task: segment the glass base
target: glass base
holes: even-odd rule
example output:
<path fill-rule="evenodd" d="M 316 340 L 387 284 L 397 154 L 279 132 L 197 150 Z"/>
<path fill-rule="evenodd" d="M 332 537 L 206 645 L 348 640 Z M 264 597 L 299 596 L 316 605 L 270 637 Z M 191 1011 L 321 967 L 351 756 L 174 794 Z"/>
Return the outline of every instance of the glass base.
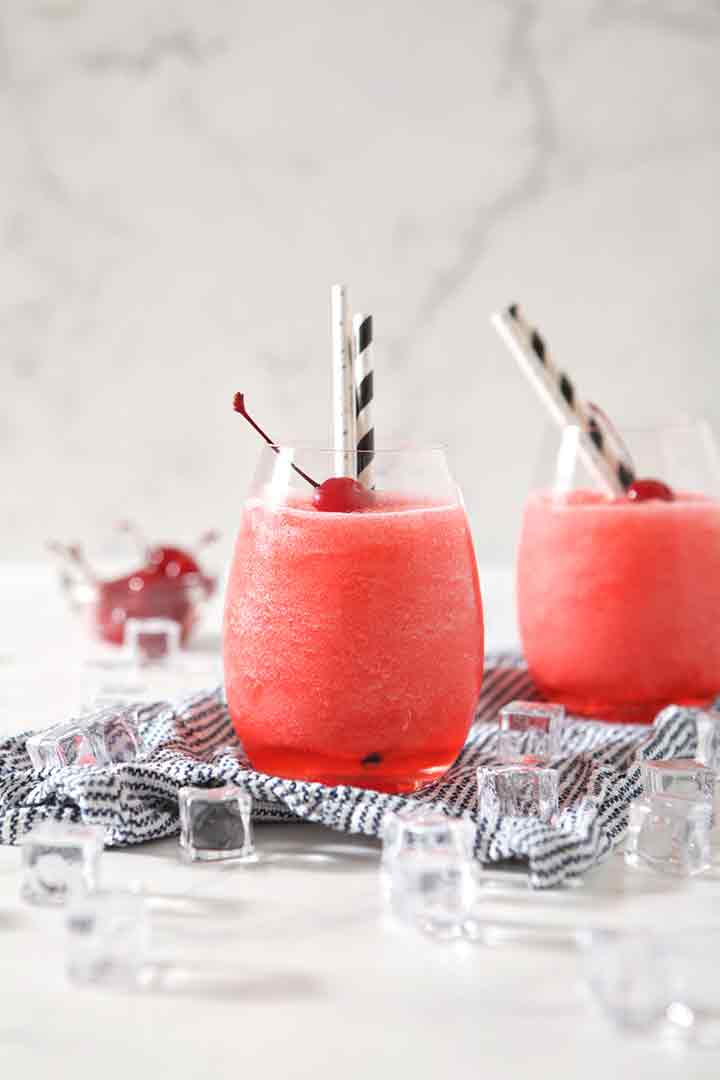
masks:
<path fill-rule="evenodd" d="M 392 794 L 412 793 L 440 778 L 453 764 L 459 751 L 446 751 L 438 754 L 409 757 L 384 756 L 378 753 L 370 753 L 358 762 L 273 747 L 249 747 L 245 743 L 245 749 L 253 769 L 270 775 L 291 779 L 323 783 L 327 786 L 351 786 Z"/>
<path fill-rule="evenodd" d="M 712 706 L 714 698 L 695 699 L 686 697 L 658 701 L 642 702 L 610 702 L 584 697 L 575 697 L 564 693 L 556 688 L 546 687 L 536 683 L 540 692 L 545 699 L 563 704 L 568 714 L 599 721 L 620 724 L 640 724 L 651 725 L 658 713 L 670 705 L 675 705 L 705 709 Z"/>

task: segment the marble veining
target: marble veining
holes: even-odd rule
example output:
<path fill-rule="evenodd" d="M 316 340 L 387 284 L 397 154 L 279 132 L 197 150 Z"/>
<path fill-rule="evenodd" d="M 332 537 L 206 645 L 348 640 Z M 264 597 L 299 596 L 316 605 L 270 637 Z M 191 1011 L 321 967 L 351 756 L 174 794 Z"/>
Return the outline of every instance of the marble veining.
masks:
<path fill-rule="evenodd" d="M 135 516 L 152 533 L 188 539 L 213 523 L 231 535 L 257 450 L 230 410 L 232 391 L 242 388 L 279 439 L 328 438 L 330 429 L 329 284 L 346 279 L 355 305 L 375 315 L 378 440 L 446 441 L 466 496 L 482 561 L 509 560 L 543 425 L 536 402 L 489 329 L 488 312 L 513 299 L 523 303 L 582 388 L 623 419 L 703 412 L 720 422 L 717 365 L 720 331 L 717 315 L 720 142 L 720 4 L 715 0 L 473 0 L 353 5 L 310 0 L 306 5 L 148 0 L 9 0 L 0 11 L 0 477 L 6 511 L 0 530 L 0 556 L 36 557 L 47 535 L 100 539 L 113 518 Z"/>

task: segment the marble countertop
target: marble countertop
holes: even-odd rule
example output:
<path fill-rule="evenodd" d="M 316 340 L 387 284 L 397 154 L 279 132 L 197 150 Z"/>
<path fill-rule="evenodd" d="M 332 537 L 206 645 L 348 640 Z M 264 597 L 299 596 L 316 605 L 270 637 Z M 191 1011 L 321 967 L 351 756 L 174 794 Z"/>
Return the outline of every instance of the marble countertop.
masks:
<path fill-rule="evenodd" d="M 579 957 L 570 949 L 524 946 L 439 945 L 419 938 L 387 921 L 379 886 L 377 843 L 309 825 L 261 825 L 256 829 L 261 861 L 255 866 L 189 866 L 180 861 L 174 839 L 105 854 L 103 872 L 107 886 L 141 882 L 151 897 L 155 959 L 171 973 L 163 985 L 139 994 L 71 988 L 65 979 L 62 916 L 56 911 L 30 908 L 19 900 L 19 851 L 0 847 L 0 1058 L 4 1074 L 103 1079 L 148 1075 L 160 1068 L 168 1075 L 188 1079 L 237 1069 L 270 1078 L 441 1076 L 544 1077 L 670 1076 L 717 1077 L 717 1053 L 672 1049 L 649 1040 L 620 1036 L 590 1007 L 582 987 Z M 0 573 L 0 730 L 9 733 L 53 718 L 79 689 L 69 661 L 73 631 L 61 604 L 36 566 L 5 566 Z M 616 855 L 573 889 L 532 895 L 517 876 L 488 872 L 487 910 L 489 917 L 589 925 L 666 925 L 674 918 L 689 926 L 711 922 L 720 897 L 720 877 L 712 875 L 688 884 L 627 872 Z M 511 630 L 509 574 L 491 570 L 485 575 L 485 601 L 495 614 L 490 644 L 508 644 L 502 634 Z"/>
<path fill-rule="evenodd" d="M 640 424 L 700 413 L 720 425 L 720 322 L 717 318 L 720 212 L 720 7 L 716 0 L 409 0 L 356 4 L 303 0 L 301 16 L 292 3 L 144 0 L 8 0 L 0 6 L 0 240 L 3 288 L 0 297 L 0 471 L 3 557 L 24 558 L 48 536 L 96 542 L 118 516 L 136 519 L 151 536 L 187 542 L 211 526 L 232 537 L 260 446 L 231 410 L 232 392 L 242 390 L 276 440 L 327 440 L 331 426 L 329 285 L 345 280 L 354 310 L 374 313 L 376 444 L 446 444 L 468 508 L 481 560 L 509 558 L 526 491 L 534 482 L 545 414 L 489 324 L 490 313 L 515 301 L 542 331 L 556 361 L 617 423 Z"/>

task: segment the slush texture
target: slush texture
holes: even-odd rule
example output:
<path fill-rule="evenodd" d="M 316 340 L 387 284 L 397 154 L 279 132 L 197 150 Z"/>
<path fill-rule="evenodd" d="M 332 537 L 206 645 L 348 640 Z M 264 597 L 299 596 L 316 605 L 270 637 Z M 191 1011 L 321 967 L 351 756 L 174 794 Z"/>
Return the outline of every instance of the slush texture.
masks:
<path fill-rule="evenodd" d="M 682 493 L 673 501 L 628 502 L 579 491 L 563 502 L 543 493 L 532 496 L 526 508 L 518 559 L 518 608 L 523 649 L 534 681 L 547 699 L 563 702 L 572 712 L 614 720 L 649 722 L 664 705 L 707 702 L 720 692 L 720 502 Z"/>
<path fill-rule="evenodd" d="M 227 590 L 224 633 L 225 680 L 228 703 L 235 727 L 255 768 L 275 774 L 396 790 L 411 790 L 445 771 L 452 764 L 467 735 L 481 687 L 483 655 L 482 611 L 475 562 L 466 516 L 462 507 L 403 502 L 383 496 L 369 513 L 322 513 L 300 503 L 275 507 L 253 499 L 245 507 Z"/>

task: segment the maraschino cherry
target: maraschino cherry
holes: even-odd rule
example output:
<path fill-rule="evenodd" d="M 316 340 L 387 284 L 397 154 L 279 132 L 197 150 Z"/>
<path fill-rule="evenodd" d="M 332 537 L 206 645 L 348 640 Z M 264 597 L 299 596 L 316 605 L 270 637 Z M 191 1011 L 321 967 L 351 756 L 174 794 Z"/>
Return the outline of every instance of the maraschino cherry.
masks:
<path fill-rule="evenodd" d="M 170 578 L 176 578 L 186 574 L 199 573 L 199 565 L 192 555 L 180 548 L 169 546 L 158 546 L 150 549 L 148 557 L 148 566 Z"/>
<path fill-rule="evenodd" d="M 332 477 L 327 479 L 315 489 L 313 496 L 313 504 L 318 510 L 329 512 L 346 513 L 368 509 L 374 501 L 372 492 L 366 488 L 356 480 L 349 477 Z"/>
<path fill-rule="evenodd" d="M 313 506 L 320 511 L 346 513 L 364 510 L 370 507 L 375 499 L 373 493 L 351 477 L 329 477 L 321 485 L 296 465 L 292 464 L 293 470 L 314 488 L 313 499 Z M 234 410 L 244 417 L 276 454 L 280 452 L 277 445 L 247 412 L 243 394 L 239 392 L 234 395 L 233 405 Z"/>
<path fill-rule="evenodd" d="M 673 501 L 675 497 L 673 490 L 669 486 L 663 482 L 652 478 L 641 478 L 633 481 L 626 490 L 627 498 L 634 502 L 644 502 L 654 500 L 669 501 Z"/>
<path fill-rule="evenodd" d="M 163 574 L 169 578 L 176 578 L 186 574 L 201 574 L 200 566 L 194 554 L 184 549 L 170 545 L 149 545 L 143 534 L 134 522 L 127 520 L 117 522 L 116 528 L 131 535 L 135 540 L 145 561 L 144 568 L 151 572 L 153 571 Z M 193 548 L 194 553 L 219 539 L 219 533 L 215 530 L 209 530 L 203 533 Z"/>
<path fill-rule="evenodd" d="M 653 500 L 666 501 L 673 501 L 675 497 L 673 490 L 662 481 L 652 478 L 634 478 L 634 470 L 630 453 L 626 444 L 607 414 L 596 404 L 588 402 L 586 407 L 590 416 L 588 433 L 598 450 L 602 451 L 606 434 L 609 434 L 610 438 L 621 458 L 618 473 L 619 478 L 625 490 L 625 497 L 632 502 L 644 502 Z"/>
<path fill-rule="evenodd" d="M 209 597 L 215 589 L 215 580 L 203 573 L 194 555 L 174 545 L 147 545 L 136 528 L 127 522 L 117 524 L 124 531 L 131 532 L 139 539 L 144 561 L 138 568 L 119 578 L 101 580 L 87 561 L 79 545 L 49 544 L 50 549 L 76 568 L 93 591 L 92 616 L 94 631 L 100 639 L 112 644 L 122 645 L 125 637 L 125 623 L 128 618 L 169 618 L 181 626 L 181 639 L 185 644 L 197 617 L 196 608 L 199 595 Z M 203 535 L 198 543 L 200 547 L 217 539 L 219 534 L 212 532 Z M 72 587 L 71 579 L 65 574 L 66 587 Z"/>

